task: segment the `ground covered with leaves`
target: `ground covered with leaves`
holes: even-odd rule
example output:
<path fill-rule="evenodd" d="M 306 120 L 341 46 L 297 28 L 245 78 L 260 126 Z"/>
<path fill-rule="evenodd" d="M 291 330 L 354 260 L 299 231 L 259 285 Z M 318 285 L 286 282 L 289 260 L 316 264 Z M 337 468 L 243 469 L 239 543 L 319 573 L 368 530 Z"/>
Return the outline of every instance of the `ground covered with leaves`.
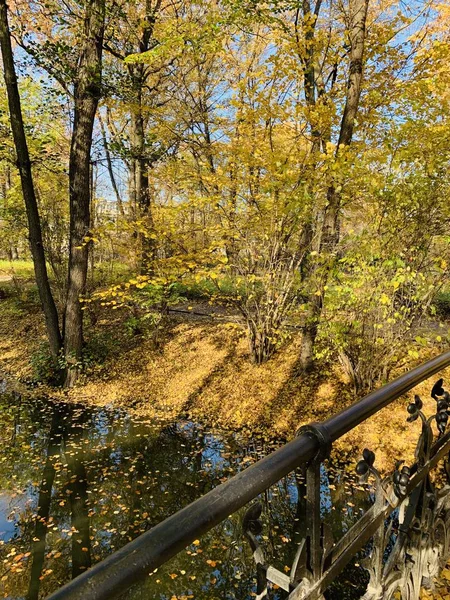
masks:
<path fill-rule="evenodd" d="M 86 372 L 78 386 L 70 391 L 58 389 L 43 383 L 47 361 L 43 320 L 30 289 L 20 297 L 14 294 L 0 299 L 0 359 L 4 376 L 27 387 L 27 392 L 90 404 L 123 407 L 138 415 L 168 419 L 189 418 L 228 430 L 263 434 L 267 439 L 291 439 L 300 425 L 313 421 L 322 421 L 353 403 L 357 398 L 337 363 L 324 364 L 312 374 L 301 373 L 298 362 L 300 334 L 292 335 L 290 341 L 268 362 L 262 365 L 252 364 L 244 331 L 241 324 L 169 315 L 158 327 L 147 330 L 130 330 L 128 314 L 120 310 L 104 309 L 101 317 L 87 327 Z M 367 446 L 375 451 L 379 468 L 389 471 L 397 458 L 411 460 L 420 429 L 417 423 L 406 423 L 406 407 L 411 394 L 392 404 L 342 438 L 335 446 L 343 456 L 353 456 Z M 428 415 L 435 411 L 435 402 L 429 397 L 433 380 L 420 385 L 413 391 L 422 395 Z M 440 349 L 424 347 L 416 364 L 436 354 Z"/>

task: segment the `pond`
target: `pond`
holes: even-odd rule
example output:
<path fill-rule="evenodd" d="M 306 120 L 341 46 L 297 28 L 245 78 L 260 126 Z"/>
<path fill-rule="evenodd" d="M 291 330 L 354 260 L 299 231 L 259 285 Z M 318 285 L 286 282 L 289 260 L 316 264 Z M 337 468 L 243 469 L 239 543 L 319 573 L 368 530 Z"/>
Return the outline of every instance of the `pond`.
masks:
<path fill-rule="evenodd" d="M 0 596 L 11 600 L 43 598 L 74 577 L 153 526 L 274 449 L 278 444 L 210 429 L 186 420 L 171 423 L 133 417 L 125 411 L 111 407 L 101 408 L 25 399 L 2 392 L 0 403 Z M 242 515 L 241 511 L 193 544 L 125 595 L 128 600 L 144 599 L 171 600 L 192 598 L 249 600 L 255 596 L 255 567 L 241 531 Z M 293 474 L 274 486 L 261 497 L 264 507 L 264 545 L 271 564 L 284 571 L 290 566 L 301 538 L 304 488 L 299 474 Z M 337 539 L 370 504 L 370 495 L 345 471 L 329 465 L 322 473 L 322 513 Z M 327 598 L 352 598 L 361 596 L 367 579 L 365 572 L 352 564 L 327 594 Z M 274 590 L 273 598 L 284 598 L 283 592 Z"/>

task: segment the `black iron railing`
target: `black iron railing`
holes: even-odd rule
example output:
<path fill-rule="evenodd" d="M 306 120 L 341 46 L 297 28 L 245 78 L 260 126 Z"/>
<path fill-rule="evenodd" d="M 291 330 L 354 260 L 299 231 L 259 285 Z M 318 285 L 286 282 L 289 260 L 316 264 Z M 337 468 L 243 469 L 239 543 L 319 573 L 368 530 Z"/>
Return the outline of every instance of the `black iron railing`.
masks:
<path fill-rule="evenodd" d="M 450 451 L 450 432 L 446 430 L 450 406 L 450 395 L 443 388 L 441 379 L 433 388 L 433 396 L 437 402 L 437 413 L 427 419 L 421 410 L 422 404 L 419 397 L 409 406 L 410 420 L 422 419 L 422 432 L 416 454 L 416 462 L 408 467 L 397 464 L 393 475 L 382 479 L 375 466 L 375 455 L 367 449 L 357 468 L 361 476 L 372 475 L 376 480 L 377 494 L 375 503 L 341 539 L 334 543 L 320 519 L 320 464 L 329 453 L 333 442 L 420 383 L 450 365 L 450 351 L 419 366 L 320 424 L 313 424 L 303 428 L 295 439 L 243 471 L 140 536 L 51 595 L 48 600 L 108 600 L 117 597 L 211 529 L 298 467 L 306 466 L 306 486 L 305 539 L 299 548 L 290 574 L 281 573 L 266 563 L 263 550 L 259 543 L 261 506 L 256 504 L 248 510 L 243 523 L 243 532 L 251 544 L 256 562 L 259 599 L 268 597 L 271 581 L 287 591 L 291 600 L 320 598 L 323 592 L 356 553 L 372 538 L 373 542 L 372 556 L 367 567 L 370 573 L 370 582 L 364 600 L 392 599 L 398 593 L 409 600 L 418 598 L 420 586 L 433 576 L 450 550 L 450 487 L 435 489 L 428 474 Z M 386 519 L 395 510 L 399 511 L 399 524 L 392 543 L 392 530 L 385 526 Z M 387 560 L 385 549 L 389 542 L 393 547 Z M 433 434 L 433 421 L 437 423 L 438 435 Z"/>

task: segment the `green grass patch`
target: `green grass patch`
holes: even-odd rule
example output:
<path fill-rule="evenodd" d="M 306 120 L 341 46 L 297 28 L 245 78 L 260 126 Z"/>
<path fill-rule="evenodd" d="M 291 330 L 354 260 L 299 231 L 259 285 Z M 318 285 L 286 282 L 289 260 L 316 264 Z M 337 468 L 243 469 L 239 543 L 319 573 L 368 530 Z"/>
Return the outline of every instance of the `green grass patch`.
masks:
<path fill-rule="evenodd" d="M 224 277 L 214 281 L 207 278 L 197 281 L 194 279 L 185 279 L 181 282 L 173 284 L 175 290 L 178 295 L 190 300 L 205 300 L 214 297 L 218 297 L 231 298 L 236 296 L 246 294 L 242 284 L 238 286 L 234 278 L 230 277 Z"/>
<path fill-rule="evenodd" d="M 2 298 L 0 302 L 0 318 L 4 318 L 6 319 L 13 318 L 17 319 L 25 315 L 26 311 L 23 305 L 20 305 L 17 301 L 15 297 L 6 296 L 6 298 Z"/>
<path fill-rule="evenodd" d="M 112 263 L 99 263 L 95 265 L 92 279 L 94 287 L 99 287 L 123 283 L 132 277 L 132 270 L 129 265 L 119 262 L 114 262 Z"/>
<path fill-rule="evenodd" d="M 0 275 L 8 275 L 8 276 L 26 279 L 34 278 L 34 271 L 33 262 L 30 260 L 16 260 L 12 261 L 8 260 L 0 260 Z"/>

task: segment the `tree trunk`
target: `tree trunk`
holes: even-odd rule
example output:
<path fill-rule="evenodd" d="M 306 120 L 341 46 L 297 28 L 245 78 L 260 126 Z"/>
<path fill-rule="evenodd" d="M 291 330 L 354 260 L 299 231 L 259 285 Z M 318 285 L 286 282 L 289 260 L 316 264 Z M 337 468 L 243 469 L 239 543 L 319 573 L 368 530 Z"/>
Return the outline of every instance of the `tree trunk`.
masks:
<path fill-rule="evenodd" d="M 29 238 L 34 267 L 35 277 L 44 314 L 51 353 L 54 359 L 58 357 L 62 344 L 57 311 L 49 282 L 42 238 L 41 224 L 32 175 L 31 163 L 25 133 L 22 113 L 11 43 L 7 12 L 7 6 L 5 0 L 0 0 L 0 40 L 3 63 L 4 76 L 7 92 L 12 131 L 15 145 L 23 195 L 25 203 L 28 222 Z"/>
<path fill-rule="evenodd" d="M 100 112 L 98 114 L 98 119 L 100 126 L 102 135 L 102 139 L 106 157 L 107 163 L 108 172 L 110 177 L 111 184 L 116 197 L 117 205 L 118 210 L 121 216 L 124 217 L 124 211 L 122 199 L 120 195 L 116 180 L 114 173 L 112 162 L 111 155 L 108 144 L 106 133 L 106 129 L 102 118 Z"/>
<path fill-rule="evenodd" d="M 336 157 L 341 148 L 351 144 L 356 116 L 358 108 L 361 90 L 366 23 L 369 0 L 350 0 L 350 60 L 346 99 L 336 151 Z M 310 299 L 310 308 L 302 338 L 300 360 L 302 367 L 306 370 L 310 369 L 313 363 L 314 349 L 320 319 L 322 311 L 325 288 L 328 278 L 329 266 L 324 271 L 316 289 L 312 291 Z M 327 205 L 323 215 L 319 250 L 327 255 L 329 263 L 339 240 L 339 224 L 341 196 L 332 181 L 327 191 Z"/>
<path fill-rule="evenodd" d="M 347 87 L 346 102 L 342 119 L 336 153 L 337 155 L 341 148 L 351 144 L 361 91 L 364 46 L 366 31 L 366 23 L 369 0 L 354 0 L 350 3 L 351 19 L 350 42 L 350 61 Z M 332 182 L 327 193 L 327 207 L 325 214 L 321 245 L 325 251 L 332 252 L 337 245 L 339 230 L 339 217 L 341 196 Z"/>
<path fill-rule="evenodd" d="M 137 216 L 137 208 L 136 185 L 135 160 L 133 159 L 129 161 L 129 171 L 128 194 L 129 218 L 136 220 Z"/>
<path fill-rule="evenodd" d="M 64 347 L 67 366 L 65 387 L 72 387 L 78 376 L 82 352 L 83 336 L 83 317 L 80 297 L 85 293 L 88 264 L 89 244 L 85 238 L 89 235 L 90 223 L 90 161 L 93 129 L 96 112 L 101 91 L 102 57 L 102 48 L 105 18 L 105 0 L 87 0 L 85 11 L 84 38 L 78 68 L 78 75 L 74 89 L 74 118 L 69 169 L 70 227 L 68 283 L 64 327 Z"/>
<path fill-rule="evenodd" d="M 315 29 L 321 6 L 321 0 L 317 0 L 313 13 L 309 0 L 303 0 L 302 6 L 303 20 L 303 26 L 305 33 L 306 56 L 302 58 L 304 66 L 304 91 L 306 103 L 309 109 L 310 119 L 309 125 L 311 136 L 311 161 L 310 169 L 313 173 L 317 169 L 318 158 L 323 142 L 323 134 L 318 128 L 314 117 L 317 97 L 317 79 L 315 53 Z M 317 306 L 321 299 L 312 294 L 309 300 L 310 306 L 307 317 L 307 321 L 303 330 L 300 354 L 300 362 L 304 370 L 310 369 L 313 363 L 314 345 L 319 324 L 311 317 L 322 308 Z M 309 216 L 302 233 L 300 244 L 304 257 L 300 265 L 300 273 L 302 281 L 312 278 L 315 270 L 311 262 L 311 253 L 316 232 L 315 228 L 317 213 L 314 203 L 312 203 Z M 314 190 L 310 189 L 310 194 L 314 196 Z"/>
<path fill-rule="evenodd" d="M 142 94 L 142 90 L 138 88 L 137 95 L 137 108 L 132 120 L 133 128 L 134 153 L 136 192 L 136 196 L 138 211 L 138 219 L 143 221 L 146 233 L 139 232 L 140 252 L 140 270 L 141 274 L 147 274 L 151 269 L 155 253 L 155 247 L 153 235 L 154 226 L 151 205 L 148 170 L 149 168 L 149 162 L 146 156 L 145 143 L 145 130 L 143 113 Z"/>
<path fill-rule="evenodd" d="M 142 221 L 145 227 L 146 233 L 138 232 L 139 248 L 139 268 L 142 275 L 151 272 L 156 250 L 154 236 L 154 224 L 152 211 L 148 172 L 150 163 L 145 146 L 145 124 L 143 98 L 142 94 L 148 78 L 149 72 L 143 64 L 136 65 L 129 65 L 129 73 L 135 91 L 134 108 L 131 118 L 131 132 L 132 140 L 131 157 L 132 169 L 134 176 L 136 207 L 136 218 Z M 162 5 L 162 0 L 156 0 L 154 6 L 151 0 L 145 0 L 145 17 L 143 21 L 142 33 L 139 42 L 138 53 L 146 53 L 151 47 L 155 24 Z"/>

